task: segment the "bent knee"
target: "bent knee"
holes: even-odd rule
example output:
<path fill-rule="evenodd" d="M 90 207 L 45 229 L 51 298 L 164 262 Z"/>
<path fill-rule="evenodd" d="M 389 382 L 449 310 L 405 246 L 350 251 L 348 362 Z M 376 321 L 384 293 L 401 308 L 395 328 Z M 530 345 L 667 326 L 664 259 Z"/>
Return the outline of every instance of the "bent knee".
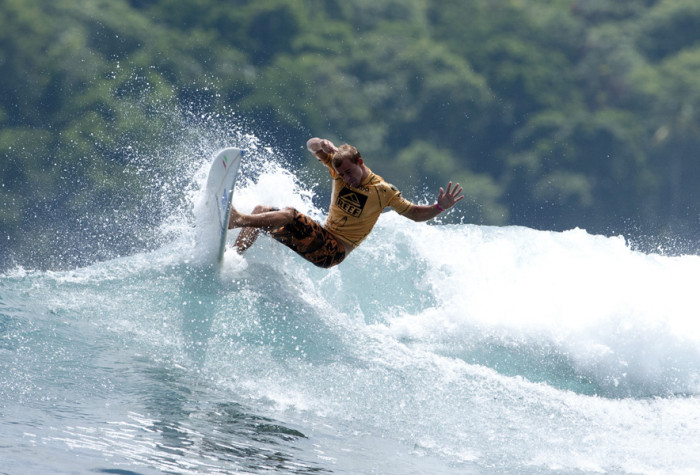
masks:
<path fill-rule="evenodd" d="M 290 223 L 294 220 L 295 215 L 297 211 L 294 207 L 286 207 L 280 210 L 280 212 L 284 214 L 287 219 L 287 222 Z"/>

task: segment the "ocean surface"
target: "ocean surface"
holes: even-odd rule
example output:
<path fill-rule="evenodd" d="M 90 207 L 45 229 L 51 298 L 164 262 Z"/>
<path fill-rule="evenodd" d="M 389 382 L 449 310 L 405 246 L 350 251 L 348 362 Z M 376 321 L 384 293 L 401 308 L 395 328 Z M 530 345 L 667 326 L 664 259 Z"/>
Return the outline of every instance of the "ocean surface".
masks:
<path fill-rule="evenodd" d="M 154 249 L 63 270 L 35 270 L 17 266 L 0 272 L 0 474 L 312 473 L 368 474 L 700 474 L 700 256 L 636 252 L 623 238 L 592 235 L 580 229 L 552 233 L 525 228 L 411 222 L 390 211 L 382 216 L 373 234 L 337 268 L 320 270 L 264 236 L 243 257 L 229 251 L 220 270 L 202 248 L 210 233 L 202 222 L 200 197 L 212 148 L 196 156 L 180 158 L 193 186 L 174 192 L 180 205 L 156 232 L 162 238 Z M 267 150 L 252 150 L 243 165 L 233 204 L 245 212 L 258 203 L 293 206 L 322 220 L 327 206 L 316 196 L 328 183 L 304 184 Z"/>

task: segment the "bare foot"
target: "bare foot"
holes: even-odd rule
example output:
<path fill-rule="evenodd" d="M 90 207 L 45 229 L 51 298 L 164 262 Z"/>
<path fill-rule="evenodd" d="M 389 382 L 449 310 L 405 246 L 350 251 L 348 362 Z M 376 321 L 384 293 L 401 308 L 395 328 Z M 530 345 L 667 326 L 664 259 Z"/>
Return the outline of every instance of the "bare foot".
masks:
<path fill-rule="evenodd" d="M 228 229 L 233 229 L 238 227 L 242 226 L 239 224 L 241 220 L 241 216 L 239 212 L 232 206 L 231 208 Z"/>

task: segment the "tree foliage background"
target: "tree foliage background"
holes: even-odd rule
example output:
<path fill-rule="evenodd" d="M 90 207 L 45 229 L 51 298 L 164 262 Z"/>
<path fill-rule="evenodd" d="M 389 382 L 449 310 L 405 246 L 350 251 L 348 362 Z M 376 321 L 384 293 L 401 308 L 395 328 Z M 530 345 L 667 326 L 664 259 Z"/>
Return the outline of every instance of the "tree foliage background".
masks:
<path fill-rule="evenodd" d="M 100 207 L 119 252 L 142 248 L 146 239 L 133 233 L 134 223 L 147 227 L 168 217 L 138 211 L 148 197 L 148 180 L 134 166 L 141 147 L 159 143 L 174 118 L 158 112 L 164 103 L 179 111 L 194 114 L 235 114 L 251 123 L 251 133 L 266 133 L 272 145 L 308 161 L 300 148 L 309 136 L 322 136 L 356 145 L 373 169 L 415 196 L 453 180 L 463 183 L 466 196 L 458 216 L 468 222 L 493 225 L 518 224 L 551 231 L 580 227 L 594 233 L 694 238 L 700 226 L 700 3 L 693 0 L 239 0 L 0 0 L 0 237 L 6 250 L 35 248 L 34 259 L 46 261 L 90 208 Z M 168 173 L 166 162 L 149 169 L 150 174 Z"/>

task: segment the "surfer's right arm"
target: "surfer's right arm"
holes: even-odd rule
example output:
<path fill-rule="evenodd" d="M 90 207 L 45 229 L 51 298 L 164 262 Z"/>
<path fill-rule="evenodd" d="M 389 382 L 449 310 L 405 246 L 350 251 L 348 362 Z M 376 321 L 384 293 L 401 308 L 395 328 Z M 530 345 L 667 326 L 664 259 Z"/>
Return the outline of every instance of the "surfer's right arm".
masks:
<path fill-rule="evenodd" d="M 316 156 L 318 160 L 322 162 L 326 162 L 330 157 L 330 156 L 338 151 L 337 147 L 329 140 L 315 137 L 307 140 L 307 149 Z"/>

